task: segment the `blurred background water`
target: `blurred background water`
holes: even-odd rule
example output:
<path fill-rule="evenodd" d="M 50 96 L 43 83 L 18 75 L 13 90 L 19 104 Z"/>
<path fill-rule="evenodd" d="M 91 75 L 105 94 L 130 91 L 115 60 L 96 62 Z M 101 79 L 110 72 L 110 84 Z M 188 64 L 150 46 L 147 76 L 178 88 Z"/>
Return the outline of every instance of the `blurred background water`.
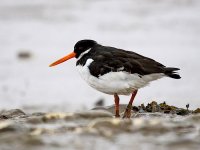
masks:
<path fill-rule="evenodd" d="M 87 85 L 81 78 L 75 68 L 75 59 L 53 68 L 47 66 L 54 61 L 72 51 L 74 45 L 78 40 L 85 39 L 93 39 L 104 45 L 108 45 L 133 51 L 152 58 L 162 63 L 167 66 L 177 67 L 181 68 L 182 80 L 174 80 L 167 78 L 154 82 L 151 85 L 140 90 L 134 104 L 138 105 L 142 103 L 147 103 L 154 99 L 160 102 L 166 101 L 167 103 L 184 107 L 188 102 L 192 108 L 200 107 L 199 77 L 200 73 L 199 67 L 200 59 L 200 0 L 127 0 L 123 1 L 119 0 L 33 0 L 0 0 L 0 105 L 0 109 L 11 108 L 17 107 L 22 108 L 46 110 L 44 109 L 72 111 L 92 108 L 94 103 L 99 99 L 105 99 L 106 105 L 114 104 L 113 97 L 96 91 Z M 130 98 L 126 96 L 121 96 L 121 103 L 127 103 Z"/>

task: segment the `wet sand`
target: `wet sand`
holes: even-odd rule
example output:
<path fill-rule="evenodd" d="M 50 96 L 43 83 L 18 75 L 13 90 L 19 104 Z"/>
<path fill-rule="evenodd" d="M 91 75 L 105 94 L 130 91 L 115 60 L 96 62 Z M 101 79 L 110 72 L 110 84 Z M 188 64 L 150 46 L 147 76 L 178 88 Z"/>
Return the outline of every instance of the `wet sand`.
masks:
<path fill-rule="evenodd" d="M 102 44 L 130 50 L 152 58 L 170 67 L 176 67 L 180 68 L 181 80 L 174 80 L 166 78 L 153 82 L 151 85 L 140 90 L 135 100 L 134 104 L 148 103 L 154 99 L 167 102 L 182 107 L 189 103 L 193 109 L 200 106 L 199 78 L 200 74 L 199 68 L 200 42 L 200 22 L 199 18 L 200 0 L 126 0 L 125 2 L 120 0 L 110 0 L 106 1 L 98 0 L 69 0 L 65 1 L 45 0 L 36 0 L 32 1 L 24 0 L 1 0 L 0 11 L 0 48 L 1 52 L 0 57 L 0 109 L 23 108 L 34 107 L 41 111 L 46 111 L 50 108 L 55 111 L 59 110 L 67 110 L 71 111 L 80 110 L 82 106 L 91 109 L 94 102 L 100 98 L 106 99 L 106 105 L 113 105 L 113 97 L 96 91 L 90 87 L 82 80 L 77 71 L 75 65 L 75 59 L 53 68 L 48 68 L 49 64 L 61 57 L 71 52 L 75 43 L 79 40 L 87 38 L 95 40 Z M 121 96 L 121 103 L 128 103 L 129 97 Z M 55 106 L 60 107 L 55 110 Z M 78 87 L 78 95 L 76 92 Z"/>
<path fill-rule="evenodd" d="M 176 150 L 198 150 L 200 146 L 200 110 L 192 111 L 186 108 L 176 108 L 173 106 L 169 106 L 164 103 L 157 105 L 153 102 L 146 106 L 142 105 L 138 107 L 133 107 L 131 119 L 127 119 L 115 118 L 113 113 L 114 109 L 114 106 L 104 107 L 97 107 L 92 110 L 76 112 L 72 113 L 68 112 L 54 112 L 40 113 L 40 112 L 28 114 L 18 109 L 0 111 L 0 149 L 5 150 L 17 149 L 21 150 L 32 149 L 39 149 L 43 150 L 56 149 L 62 150 L 67 149 L 101 150 L 102 149 L 136 149 L 147 149 L 152 150 L 156 149 L 169 150 L 167 149 Z M 121 105 L 121 113 L 123 113 L 124 105 Z M 185 113 L 179 113 L 181 109 Z M 166 111 L 170 109 L 172 111 Z"/>

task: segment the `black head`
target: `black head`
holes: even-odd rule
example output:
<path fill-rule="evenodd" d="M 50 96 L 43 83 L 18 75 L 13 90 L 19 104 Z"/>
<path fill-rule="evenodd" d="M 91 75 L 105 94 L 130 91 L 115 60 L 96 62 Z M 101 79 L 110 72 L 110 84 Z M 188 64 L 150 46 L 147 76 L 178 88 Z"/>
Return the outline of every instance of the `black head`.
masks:
<path fill-rule="evenodd" d="M 77 59 L 80 55 L 80 54 L 91 48 L 95 45 L 97 44 L 97 42 L 93 40 L 85 39 L 86 40 L 81 40 L 76 43 L 74 47 L 74 51 L 76 54 L 75 58 L 76 57 Z"/>
<path fill-rule="evenodd" d="M 82 53 L 91 48 L 94 47 L 95 44 L 96 46 L 97 42 L 93 40 L 80 40 L 82 41 L 78 41 L 75 45 L 74 48 L 74 52 L 73 52 L 62 58 L 58 60 L 51 64 L 50 63 L 50 67 L 57 65 L 66 61 L 70 59 L 76 57 L 74 58 L 78 58 Z"/>

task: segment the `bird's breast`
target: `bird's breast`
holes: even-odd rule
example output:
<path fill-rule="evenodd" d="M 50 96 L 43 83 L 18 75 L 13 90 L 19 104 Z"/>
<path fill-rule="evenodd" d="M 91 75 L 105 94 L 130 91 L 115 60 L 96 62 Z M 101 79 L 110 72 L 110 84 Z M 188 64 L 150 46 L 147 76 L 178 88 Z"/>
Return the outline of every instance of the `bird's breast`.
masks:
<path fill-rule="evenodd" d="M 89 69 L 89 65 L 95 60 L 91 59 L 87 59 L 85 65 L 77 65 L 77 67 L 78 71 L 83 79 L 92 87 L 101 92 L 108 94 L 114 94 L 116 93 L 122 95 L 127 95 L 138 89 L 147 85 L 150 81 L 155 80 L 161 77 L 163 75 L 158 74 L 146 75 L 141 77 L 139 74 L 131 74 L 127 72 L 122 71 L 116 72 L 110 72 L 98 77 L 92 76 Z"/>

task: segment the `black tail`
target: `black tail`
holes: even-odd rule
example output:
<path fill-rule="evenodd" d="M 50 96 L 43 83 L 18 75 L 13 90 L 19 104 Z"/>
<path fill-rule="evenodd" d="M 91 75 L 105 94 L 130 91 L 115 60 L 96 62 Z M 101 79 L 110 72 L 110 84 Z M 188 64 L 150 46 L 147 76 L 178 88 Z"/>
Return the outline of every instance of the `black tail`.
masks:
<path fill-rule="evenodd" d="M 176 79 L 180 79 L 181 78 L 180 75 L 175 71 L 181 70 L 178 68 L 172 68 L 168 67 L 166 68 L 165 69 L 165 75 L 167 75 L 169 77 Z"/>

